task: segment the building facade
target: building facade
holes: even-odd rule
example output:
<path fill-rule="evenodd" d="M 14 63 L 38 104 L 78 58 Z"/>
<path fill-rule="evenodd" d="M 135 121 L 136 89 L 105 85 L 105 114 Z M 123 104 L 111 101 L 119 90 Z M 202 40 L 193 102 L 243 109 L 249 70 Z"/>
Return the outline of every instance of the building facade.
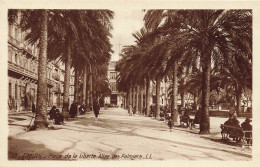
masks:
<path fill-rule="evenodd" d="M 118 73 L 115 69 L 116 63 L 116 61 L 111 61 L 109 64 L 108 68 L 108 72 L 109 86 L 111 91 L 111 95 L 106 97 L 105 98 L 104 100 L 105 104 L 109 104 L 113 106 L 117 106 L 121 107 L 123 103 L 123 99 L 124 100 L 122 96 L 118 91 L 116 86 L 116 82 Z"/>
<path fill-rule="evenodd" d="M 31 105 L 36 103 L 37 92 L 38 70 L 38 64 L 39 48 L 36 48 L 37 44 L 32 45 L 28 43 L 25 39 L 25 37 L 28 32 L 22 31 L 18 26 L 19 20 L 20 18 L 18 14 L 18 18 L 14 24 L 8 26 L 9 31 L 8 32 L 8 105 L 9 111 L 13 112 L 17 112 L 27 110 L 31 110 Z M 47 104 L 49 108 L 54 105 L 58 107 L 62 107 L 63 97 L 64 75 L 64 70 L 65 68 L 61 61 L 53 61 L 48 63 L 47 68 Z M 70 105 L 73 100 L 74 86 L 74 75 L 75 74 L 71 73 L 70 96 Z"/>

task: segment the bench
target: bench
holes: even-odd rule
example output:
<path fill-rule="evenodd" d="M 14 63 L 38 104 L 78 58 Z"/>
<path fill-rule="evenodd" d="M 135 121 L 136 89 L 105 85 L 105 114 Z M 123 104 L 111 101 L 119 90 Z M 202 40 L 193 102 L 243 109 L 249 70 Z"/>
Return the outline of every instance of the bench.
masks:
<path fill-rule="evenodd" d="M 234 126 L 221 124 L 220 128 L 222 129 L 221 131 L 222 139 L 228 139 L 229 137 L 234 139 L 232 140 L 236 140 L 236 142 L 238 142 L 242 141 L 242 147 L 245 146 L 252 146 L 252 131 L 246 130 L 244 130 L 240 127 L 236 127 Z"/>

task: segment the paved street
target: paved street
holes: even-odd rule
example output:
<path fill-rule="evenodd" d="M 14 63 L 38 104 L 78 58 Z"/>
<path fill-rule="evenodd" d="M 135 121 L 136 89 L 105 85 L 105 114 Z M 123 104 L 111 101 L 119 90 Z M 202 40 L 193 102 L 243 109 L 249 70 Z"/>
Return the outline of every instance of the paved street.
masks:
<path fill-rule="evenodd" d="M 132 160 L 130 159 L 138 160 L 142 159 L 163 160 L 169 159 L 184 160 L 250 160 L 252 156 L 251 148 L 242 148 L 238 145 L 234 143 L 224 143 L 221 139 L 219 124 L 224 122 L 227 118 L 221 118 L 211 117 L 211 135 L 198 135 L 198 127 L 192 130 L 181 127 L 174 127 L 171 131 L 167 126 L 166 122 L 159 121 L 151 118 L 138 115 L 134 116 L 128 116 L 127 111 L 120 108 L 110 108 L 101 112 L 98 119 L 94 118 L 92 113 L 88 113 L 84 116 L 66 121 L 65 125 L 53 125 L 54 129 L 37 131 L 26 132 L 24 126 L 28 125 L 31 113 L 23 114 L 9 115 L 9 159 L 66 159 L 71 160 L 75 159 L 82 160 L 103 159 Z M 240 122 L 244 121 L 241 118 Z"/>

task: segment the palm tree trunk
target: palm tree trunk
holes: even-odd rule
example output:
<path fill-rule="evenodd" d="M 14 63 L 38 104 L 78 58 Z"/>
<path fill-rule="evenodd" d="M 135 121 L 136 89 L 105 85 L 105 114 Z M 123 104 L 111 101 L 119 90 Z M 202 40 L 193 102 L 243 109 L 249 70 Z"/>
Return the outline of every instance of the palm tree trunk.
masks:
<path fill-rule="evenodd" d="M 139 111 L 139 93 L 140 95 L 139 91 L 139 87 L 140 88 L 138 84 L 136 87 L 136 113 L 140 112 Z"/>
<path fill-rule="evenodd" d="M 76 64 L 75 68 L 75 72 L 74 85 L 74 100 L 77 104 L 79 101 L 79 91 L 78 93 L 79 85 L 79 70 Z"/>
<path fill-rule="evenodd" d="M 160 109 L 160 85 L 161 81 L 162 80 L 158 79 L 156 81 L 156 109 L 155 118 L 158 118 L 159 117 Z"/>
<path fill-rule="evenodd" d="M 242 87 L 236 86 L 236 92 L 235 90 L 236 94 L 236 98 L 237 104 L 236 109 L 238 116 L 241 112 L 241 106 L 240 108 L 241 104 L 241 101 Z"/>
<path fill-rule="evenodd" d="M 70 49 L 71 42 L 68 36 L 67 47 L 67 56 L 65 62 L 65 70 L 64 87 L 64 91 L 63 104 L 62 113 L 65 119 L 66 117 L 66 120 L 69 116 L 69 95 L 70 91 L 69 93 L 70 85 L 70 77 L 71 61 L 71 47 Z"/>
<path fill-rule="evenodd" d="M 144 88 L 143 92 L 144 98 L 143 106 L 145 109 L 146 105 L 146 82 L 147 82 L 145 78 L 144 84 Z M 142 114 L 145 114 L 145 110 L 144 113 Z"/>
<path fill-rule="evenodd" d="M 46 10 L 42 10 L 41 13 L 41 17 L 40 44 L 39 62 L 38 71 L 38 84 L 37 95 L 36 114 L 34 124 L 36 129 L 43 129 L 47 128 L 48 124 L 47 119 L 47 100 L 46 102 L 47 96 L 47 48 L 47 33 L 48 35 L 47 28 L 48 14 Z"/>
<path fill-rule="evenodd" d="M 128 114 L 129 113 L 129 109 L 130 101 L 130 89 L 128 87 L 127 94 L 127 105 L 126 106 L 128 110 Z"/>
<path fill-rule="evenodd" d="M 83 90 L 82 95 L 82 105 L 86 105 L 86 95 L 87 81 L 87 69 L 86 65 L 84 65 L 83 76 L 83 87 L 82 92 Z"/>
<path fill-rule="evenodd" d="M 89 105 L 90 111 L 93 111 L 93 80 L 92 76 L 93 78 L 92 73 L 92 68 L 90 64 L 89 82 L 89 102 L 90 100 Z"/>
<path fill-rule="evenodd" d="M 86 107 L 89 112 L 90 102 L 90 91 L 89 87 L 90 89 L 89 82 L 89 74 L 87 78 L 88 78 L 87 84 L 86 95 Z"/>
<path fill-rule="evenodd" d="M 130 86 L 129 89 L 129 105 L 133 106 L 132 105 L 132 86 Z"/>
<path fill-rule="evenodd" d="M 150 80 L 148 79 L 146 79 L 146 108 L 145 115 L 147 116 L 149 112 L 150 106 L 149 108 L 150 100 Z"/>
<path fill-rule="evenodd" d="M 127 109 L 128 101 L 128 95 L 127 93 L 124 97 L 124 109 Z"/>
<path fill-rule="evenodd" d="M 165 80 L 165 104 L 167 107 L 168 103 L 168 90 L 167 85 Z"/>
<path fill-rule="evenodd" d="M 136 100 L 135 95 L 135 86 L 133 86 L 132 89 L 132 106 L 134 109 L 135 105 L 135 98 Z"/>
<path fill-rule="evenodd" d="M 132 95 L 132 84 L 129 88 L 129 105 L 134 106 L 132 104 L 133 100 Z"/>
<path fill-rule="evenodd" d="M 173 120 L 175 125 L 179 124 L 178 123 L 178 107 L 177 103 L 178 97 L 178 80 L 177 76 L 178 68 L 178 63 L 176 60 L 173 65 L 173 70 L 172 87 L 172 107 L 171 105 L 172 109 L 171 112 L 172 120 Z"/>
<path fill-rule="evenodd" d="M 206 59 L 203 69 L 202 76 L 202 112 L 200 126 L 200 134 L 208 134 L 210 133 L 209 128 L 210 130 L 209 110 L 209 106 L 210 92 L 210 76 L 211 64 L 211 60 L 210 56 L 203 59 Z"/>
<path fill-rule="evenodd" d="M 185 96 L 183 91 L 181 94 L 181 107 L 185 107 L 184 96 Z"/>
<path fill-rule="evenodd" d="M 93 100 L 93 105 L 95 101 L 96 102 L 98 103 L 96 95 L 96 92 L 94 88 L 92 92 L 93 92 L 93 98 L 92 96 Z"/>
<path fill-rule="evenodd" d="M 143 86 L 141 89 L 140 96 L 141 94 L 140 101 L 140 111 L 143 115 Z"/>
<path fill-rule="evenodd" d="M 194 99 L 193 103 L 194 101 L 194 106 L 196 107 L 196 111 L 197 109 L 198 101 L 197 103 L 198 99 L 197 93 L 195 93 L 193 95 Z"/>

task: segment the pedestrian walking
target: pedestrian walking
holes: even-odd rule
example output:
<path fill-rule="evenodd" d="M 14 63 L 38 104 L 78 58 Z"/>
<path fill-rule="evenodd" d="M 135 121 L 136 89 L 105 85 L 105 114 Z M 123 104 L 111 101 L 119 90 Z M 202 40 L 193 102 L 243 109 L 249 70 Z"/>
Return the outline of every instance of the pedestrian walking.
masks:
<path fill-rule="evenodd" d="M 136 112 L 136 105 L 133 109 L 133 116 L 135 116 Z"/>
<path fill-rule="evenodd" d="M 99 102 L 94 102 L 93 108 L 94 112 L 96 118 L 98 118 L 100 107 L 98 103 Z"/>
<path fill-rule="evenodd" d="M 69 113 L 70 117 L 73 118 L 77 117 L 77 103 L 74 101 L 71 105 Z"/>

